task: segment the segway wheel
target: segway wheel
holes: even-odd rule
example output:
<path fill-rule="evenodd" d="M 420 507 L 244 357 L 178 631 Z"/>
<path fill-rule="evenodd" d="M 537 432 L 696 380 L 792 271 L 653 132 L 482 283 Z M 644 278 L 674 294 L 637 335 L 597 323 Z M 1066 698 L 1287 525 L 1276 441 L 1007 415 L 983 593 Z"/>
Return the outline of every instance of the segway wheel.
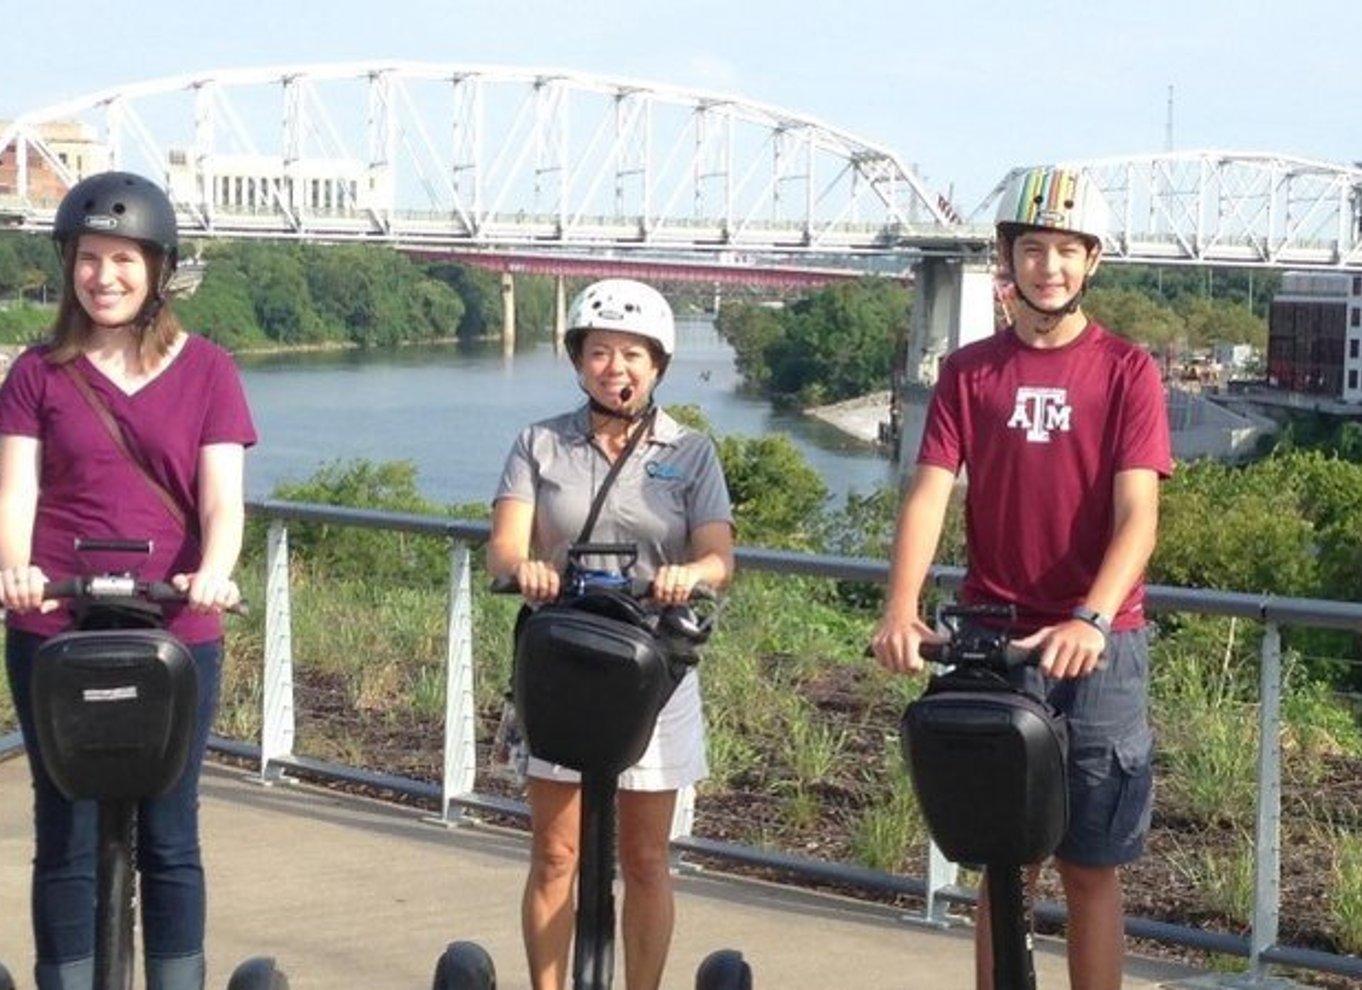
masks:
<path fill-rule="evenodd" d="M 740 951 L 728 949 L 714 951 L 704 959 L 697 970 L 695 986 L 696 990 L 752 990 L 752 975 L 751 968 Z"/>
<path fill-rule="evenodd" d="M 7 969 L 0 963 L 0 990 L 15 990 L 15 985 L 11 976 Z"/>
<path fill-rule="evenodd" d="M 496 990 L 496 977 L 494 963 L 488 952 L 475 942 L 457 941 L 449 944 L 437 962 L 432 990 Z"/>
<path fill-rule="evenodd" d="M 275 959 L 271 957 L 254 957 L 239 964 L 234 970 L 230 978 L 227 990 L 288 990 L 289 984 L 286 975 L 277 966 Z"/>

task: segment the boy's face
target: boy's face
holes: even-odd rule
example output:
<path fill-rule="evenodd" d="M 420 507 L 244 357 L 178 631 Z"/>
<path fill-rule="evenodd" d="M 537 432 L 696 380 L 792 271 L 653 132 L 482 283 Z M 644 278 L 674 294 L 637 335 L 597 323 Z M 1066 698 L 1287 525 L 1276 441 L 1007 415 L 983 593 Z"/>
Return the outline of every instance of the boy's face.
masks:
<path fill-rule="evenodd" d="M 1100 247 L 1090 248 L 1088 241 L 1078 235 L 1064 232 L 1028 230 L 1019 234 L 1012 245 L 1011 262 L 1013 279 L 1026 298 L 1040 309 L 1063 307 L 1082 290 L 1084 279 L 1096 270 L 1100 257 Z"/>

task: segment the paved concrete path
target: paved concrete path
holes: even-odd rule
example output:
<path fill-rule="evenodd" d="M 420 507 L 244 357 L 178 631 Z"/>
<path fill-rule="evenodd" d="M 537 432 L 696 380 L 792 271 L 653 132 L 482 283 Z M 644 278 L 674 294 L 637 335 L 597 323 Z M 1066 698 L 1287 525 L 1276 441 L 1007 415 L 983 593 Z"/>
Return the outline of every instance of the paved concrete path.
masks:
<path fill-rule="evenodd" d="M 203 782 L 203 820 L 210 898 L 209 988 L 223 989 L 235 964 L 253 955 L 275 955 L 297 990 L 430 988 L 435 961 L 451 939 L 475 939 L 497 960 L 500 990 L 528 990 L 518 932 L 518 902 L 526 864 L 527 838 L 521 833 L 481 825 L 452 829 L 433 824 L 414 811 L 295 784 L 262 787 L 235 770 L 210 763 Z M 939 990 L 972 986 L 972 944 L 967 926 L 945 931 L 917 927 L 884 907 L 711 873 L 684 873 L 678 879 L 678 925 L 664 990 L 693 990 L 695 968 L 711 949 L 740 948 L 754 968 L 756 990 Z M 0 956 L 24 990 L 32 989 L 27 897 L 31 845 L 27 769 L 22 758 L 0 762 Z M 1199 975 L 1186 967 L 1132 958 L 1125 985 L 1134 990 L 1175 985 Z M 1041 988 L 1066 987 L 1062 946 L 1043 939 L 1036 961 Z M 615 985 L 624 990 L 621 970 Z"/>

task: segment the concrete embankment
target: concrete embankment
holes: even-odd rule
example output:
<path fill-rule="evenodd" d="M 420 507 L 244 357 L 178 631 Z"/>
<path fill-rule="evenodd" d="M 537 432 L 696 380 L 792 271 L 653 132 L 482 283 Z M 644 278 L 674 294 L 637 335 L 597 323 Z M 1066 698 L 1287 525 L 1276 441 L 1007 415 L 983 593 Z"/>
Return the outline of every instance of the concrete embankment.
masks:
<path fill-rule="evenodd" d="M 1250 456 L 1260 436 L 1275 431 L 1276 424 L 1241 404 L 1233 409 L 1202 395 L 1173 388 L 1168 391 L 1167 404 L 1175 457 L 1181 462 L 1206 456 L 1231 461 Z M 879 443 L 881 425 L 890 421 L 890 391 L 884 390 L 836 403 L 807 410 L 807 414 L 827 422 L 852 437 L 870 444 Z M 910 402 L 901 407 L 904 450 L 915 451 L 920 438 L 925 409 L 925 396 L 922 403 Z"/>
<path fill-rule="evenodd" d="M 851 436 L 870 444 L 879 443 L 881 424 L 889 422 L 891 394 L 887 389 L 840 402 L 808 409 L 807 414 L 830 424 Z"/>

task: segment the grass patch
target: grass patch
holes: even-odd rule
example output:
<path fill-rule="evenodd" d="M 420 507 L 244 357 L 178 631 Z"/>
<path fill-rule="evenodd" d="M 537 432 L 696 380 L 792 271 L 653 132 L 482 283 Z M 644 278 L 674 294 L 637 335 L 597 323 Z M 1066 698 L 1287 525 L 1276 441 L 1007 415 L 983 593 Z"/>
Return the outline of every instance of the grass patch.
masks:
<path fill-rule="evenodd" d="M 1331 908 L 1341 951 L 1352 954 L 1362 953 L 1362 836 L 1351 830 L 1341 830 L 1336 833 L 1333 845 L 1333 883 L 1331 887 Z"/>

